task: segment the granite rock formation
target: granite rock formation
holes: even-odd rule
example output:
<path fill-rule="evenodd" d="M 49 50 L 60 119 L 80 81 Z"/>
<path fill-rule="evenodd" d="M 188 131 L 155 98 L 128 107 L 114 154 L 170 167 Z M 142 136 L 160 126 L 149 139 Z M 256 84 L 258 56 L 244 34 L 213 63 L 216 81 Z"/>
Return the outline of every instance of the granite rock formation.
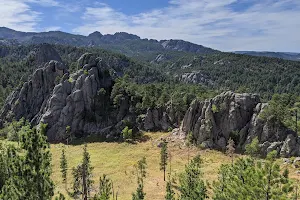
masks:
<path fill-rule="evenodd" d="M 180 129 L 182 135 L 192 132 L 197 144 L 210 148 L 222 149 L 226 148 L 227 141 L 231 138 L 235 139 L 236 146 L 239 151 L 244 151 L 247 144 L 251 143 L 253 139 L 257 137 L 260 143 L 262 156 L 275 149 L 281 157 L 287 157 L 300 155 L 300 141 L 296 133 L 290 130 L 281 124 L 275 123 L 271 121 L 263 120 L 260 116 L 267 104 L 261 103 L 259 96 L 252 94 L 236 94 L 232 92 L 225 92 L 212 99 L 201 101 L 195 100 L 186 113 Z"/>

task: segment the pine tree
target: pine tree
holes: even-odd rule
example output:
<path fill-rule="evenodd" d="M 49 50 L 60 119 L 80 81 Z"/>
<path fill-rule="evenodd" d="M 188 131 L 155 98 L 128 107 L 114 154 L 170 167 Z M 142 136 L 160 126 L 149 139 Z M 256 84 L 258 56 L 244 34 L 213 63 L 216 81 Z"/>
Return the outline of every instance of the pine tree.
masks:
<path fill-rule="evenodd" d="M 201 170 L 202 160 L 198 154 L 188 165 L 186 165 L 185 170 L 181 175 L 180 173 L 179 182 L 180 199 L 183 200 L 196 200 L 194 199 L 201 200 L 207 198 L 207 190 L 203 180 L 201 178 L 201 174 L 202 176 Z"/>
<path fill-rule="evenodd" d="M 255 157 L 259 156 L 260 152 L 259 141 L 257 137 L 255 137 L 249 145 L 248 143 L 245 147 L 245 151 L 246 149 L 245 153 L 253 157 Z"/>
<path fill-rule="evenodd" d="M 28 130 L 21 135 L 21 144 L 20 142 L 21 151 L 17 150 L 13 147 L 9 147 L 7 150 L 7 160 L 6 160 L 8 169 L 9 169 L 7 173 L 8 177 L 2 190 L 3 199 L 27 199 L 50 200 L 54 194 L 54 184 L 50 178 L 51 174 L 51 155 L 49 149 L 49 145 L 46 141 L 46 125 L 41 124 L 39 130 L 33 129 Z"/>
<path fill-rule="evenodd" d="M 73 187 L 72 185 L 73 191 L 73 196 L 77 196 L 81 194 L 82 194 L 81 189 L 81 184 L 82 170 L 82 166 L 81 164 L 79 165 L 75 168 L 75 167 L 72 168 L 73 182 Z"/>
<path fill-rule="evenodd" d="M 77 167 L 72 169 L 73 181 L 73 194 L 74 196 L 79 195 L 81 194 L 83 200 L 87 200 L 90 196 L 90 192 L 93 184 L 92 176 L 92 172 L 93 168 L 90 163 L 90 156 L 87 150 L 87 146 L 85 143 L 83 150 L 83 158 L 82 163 L 77 166 Z"/>
<path fill-rule="evenodd" d="M 84 148 L 82 166 L 82 180 L 83 198 L 85 200 L 87 200 L 90 195 L 91 188 L 93 183 L 92 176 L 92 172 L 93 168 L 90 163 L 90 156 L 87 150 L 87 144 L 85 144 Z"/>
<path fill-rule="evenodd" d="M 172 180 L 171 171 L 172 173 L 171 166 L 171 157 L 172 157 L 170 153 L 169 158 L 169 167 L 170 165 L 169 170 L 170 170 L 169 173 L 168 180 L 166 186 L 166 192 L 165 199 L 168 200 L 175 200 L 175 193 L 173 189 L 172 182 L 171 178 Z"/>
<path fill-rule="evenodd" d="M 146 178 L 146 168 L 147 166 L 146 159 L 144 156 L 142 159 L 138 161 L 137 165 L 135 165 L 137 178 L 138 187 L 137 188 L 136 193 L 133 193 L 132 196 L 132 200 L 144 200 L 146 193 L 144 191 L 144 178 Z"/>
<path fill-rule="evenodd" d="M 160 157 L 161 155 L 160 166 L 160 170 L 163 170 L 164 174 L 164 180 L 165 182 L 165 177 L 167 164 L 168 158 L 168 151 L 167 142 L 164 140 L 162 143 Z"/>
<path fill-rule="evenodd" d="M 97 199 L 102 200 L 109 200 L 111 195 L 112 195 L 112 181 L 108 178 L 107 177 L 104 173 L 103 176 L 104 177 L 100 177 L 99 182 L 99 190 Z"/>
<path fill-rule="evenodd" d="M 214 182 L 213 187 L 214 196 L 213 199 L 218 200 L 229 200 L 234 199 L 239 200 L 250 199 L 279 200 L 285 200 L 289 199 L 293 188 L 291 180 L 288 177 L 288 173 L 286 170 L 282 175 L 280 167 L 274 160 L 274 156 L 278 152 L 272 152 L 268 157 L 267 161 L 263 163 L 259 161 L 256 161 L 252 158 L 243 158 L 239 159 L 232 165 L 222 165 L 219 172 L 219 178 L 217 182 Z"/>
<path fill-rule="evenodd" d="M 171 180 L 168 180 L 166 184 L 166 191 L 165 200 L 175 200 L 175 193 L 173 189 L 172 190 L 172 185 Z"/>
<path fill-rule="evenodd" d="M 68 166 L 66 157 L 65 152 L 65 147 L 64 149 L 63 147 L 61 156 L 60 161 L 60 165 L 61 171 L 63 182 L 65 184 L 65 188 L 67 191 L 67 172 Z"/>

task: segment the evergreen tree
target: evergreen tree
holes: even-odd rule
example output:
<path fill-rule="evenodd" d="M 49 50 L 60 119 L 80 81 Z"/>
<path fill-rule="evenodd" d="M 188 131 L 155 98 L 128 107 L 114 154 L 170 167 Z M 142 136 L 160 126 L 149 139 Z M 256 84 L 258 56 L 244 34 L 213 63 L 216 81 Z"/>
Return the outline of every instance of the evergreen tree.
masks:
<path fill-rule="evenodd" d="M 201 170 L 202 160 L 198 154 L 188 165 L 186 165 L 185 170 L 181 175 L 180 173 L 179 182 L 180 199 L 183 200 L 196 200 L 194 199 L 201 200 L 207 198 L 207 190 L 203 180 L 201 178 L 201 174 L 202 176 Z"/>
<path fill-rule="evenodd" d="M 172 185 L 171 180 L 168 180 L 166 184 L 166 191 L 165 200 L 175 200 L 175 193 L 173 189 L 172 190 Z"/>
<path fill-rule="evenodd" d="M 232 165 L 222 165 L 219 172 L 219 178 L 217 182 L 214 182 L 213 187 L 214 196 L 213 199 L 218 200 L 229 200 L 234 199 L 238 200 L 251 199 L 276 200 L 285 200 L 289 199 L 293 188 L 287 172 L 281 173 L 280 166 L 275 162 L 274 157 L 275 152 L 268 155 L 268 160 L 264 164 L 258 161 L 255 161 L 251 158 L 243 158 L 239 159 Z"/>
<path fill-rule="evenodd" d="M 13 146 L 7 148 L 6 155 L 7 174 L 7 178 L 4 185 L 2 189 L 2 198 L 5 199 L 17 199 L 15 200 L 27 199 L 50 200 L 54 194 L 54 184 L 50 178 L 51 174 L 51 155 L 49 149 L 49 145 L 46 141 L 45 131 L 47 125 L 41 124 L 38 132 L 35 128 L 27 131 L 21 135 L 21 145 L 20 143 L 21 150 L 19 151 Z"/>
<path fill-rule="evenodd" d="M 136 193 L 133 193 L 132 196 L 132 200 L 144 200 L 146 193 L 144 191 L 144 178 L 146 178 L 146 168 L 147 166 L 146 159 L 144 156 L 142 159 L 138 161 L 137 165 L 135 165 L 137 178 L 138 187 L 137 188 Z"/>
<path fill-rule="evenodd" d="M 68 167 L 67 160 L 65 153 L 65 148 L 63 148 L 62 151 L 60 161 L 60 165 L 61 171 L 63 182 L 65 185 L 65 189 L 67 189 L 67 171 Z"/>
<path fill-rule="evenodd" d="M 260 152 L 259 141 L 257 137 L 255 137 L 249 145 L 248 143 L 245 147 L 245 151 L 246 149 L 245 153 L 253 157 L 256 157 L 260 155 Z"/>
<path fill-rule="evenodd" d="M 90 156 L 87 150 L 87 146 L 85 143 L 83 150 L 83 158 L 82 163 L 77 166 L 77 167 L 72 169 L 73 181 L 73 194 L 74 196 L 79 195 L 81 194 L 83 200 L 87 200 L 90 196 L 90 192 L 93 184 L 92 176 L 92 172 L 93 168 L 91 165 L 90 160 Z"/>
<path fill-rule="evenodd" d="M 85 200 L 87 200 L 90 195 L 91 188 L 93 183 L 92 176 L 92 172 L 93 168 L 90 163 L 90 156 L 87 150 L 87 145 L 85 144 L 84 148 L 82 166 L 82 180 L 83 198 Z"/>
<path fill-rule="evenodd" d="M 107 177 L 104 173 L 103 176 L 104 177 L 100 177 L 99 184 L 99 188 L 98 197 L 95 198 L 98 200 L 109 200 L 111 195 L 112 195 L 112 181 L 108 178 Z"/>
<path fill-rule="evenodd" d="M 165 182 L 165 177 L 167 164 L 168 160 L 168 150 L 167 143 L 164 139 L 162 143 L 160 157 L 161 157 L 160 162 L 160 170 L 163 170 L 164 174 L 164 180 Z"/>

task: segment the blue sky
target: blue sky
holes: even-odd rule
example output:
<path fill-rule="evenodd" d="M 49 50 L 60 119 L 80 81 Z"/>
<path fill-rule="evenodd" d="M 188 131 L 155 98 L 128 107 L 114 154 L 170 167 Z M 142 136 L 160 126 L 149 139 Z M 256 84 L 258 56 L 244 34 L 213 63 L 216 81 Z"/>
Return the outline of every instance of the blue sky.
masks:
<path fill-rule="evenodd" d="M 87 35 L 92 32 L 99 31 L 104 34 L 119 32 L 123 31 L 136 34 L 143 38 L 164 39 L 181 39 L 225 51 L 246 50 L 300 52 L 300 0 L 0 0 L 0 26 L 4 26 L 21 31 L 45 31 L 58 30 L 78 34 Z"/>

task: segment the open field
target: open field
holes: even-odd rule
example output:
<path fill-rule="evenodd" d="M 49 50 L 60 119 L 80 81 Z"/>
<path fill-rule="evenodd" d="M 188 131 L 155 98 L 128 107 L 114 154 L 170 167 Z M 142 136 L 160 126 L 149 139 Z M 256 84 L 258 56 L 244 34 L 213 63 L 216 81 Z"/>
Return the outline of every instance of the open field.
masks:
<path fill-rule="evenodd" d="M 166 133 L 148 133 L 146 134 L 152 138 L 146 142 L 136 144 L 118 143 L 88 143 L 88 150 L 91 156 L 91 162 L 94 169 L 93 173 L 95 181 L 94 187 L 98 188 L 99 178 L 104 172 L 113 180 L 115 189 L 119 194 L 119 199 L 124 200 L 131 199 L 131 193 L 134 192 L 137 186 L 136 182 L 136 178 L 133 173 L 134 169 L 133 165 L 141 158 L 144 156 L 146 157 L 148 166 L 147 171 L 147 177 L 145 181 L 145 185 L 146 199 L 153 200 L 157 200 L 164 199 L 165 189 L 165 183 L 163 180 L 163 172 L 159 171 L 160 152 L 160 148 L 157 147 L 157 144 L 160 140 L 160 138 L 169 135 Z M 231 162 L 231 158 L 218 151 L 206 150 L 200 150 L 196 148 L 190 149 L 190 157 L 194 156 L 200 153 L 204 161 L 203 170 L 204 178 L 210 182 L 216 179 L 218 170 L 221 164 L 229 163 Z M 188 148 L 173 142 L 175 143 L 169 143 L 169 150 L 172 156 L 172 174 L 174 175 L 180 173 L 188 161 Z M 62 193 L 66 194 L 64 184 L 61 183 L 61 177 L 59 165 L 60 157 L 63 146 L 61 143 L 56 145 L 51 145 L 51 149 L 53 160 L 53 179 L 56 185 L 56 192 L 60 191 Z M 82 151 L 83 145 L 79 145 L 75 146 L 66 146 L 66 153 L 70 170 L 68 176 L 69 183 L 68 187 L 71 191 L 71 168 L 77 165 L 82 160 Z"/>
<path fill-rule="evenodd" d="M 145 142 L 135 144 L 121 143 L 93 142 L 88 143 L 88 151 L 91 157 L 91 164 L 94 168 L 93 172 L 94 182 L 94 191 L 98 190 L 99 178 L 102 174 L 106 174 L 113 180 L 115 191 L 118 191 L 118 199 L 123 200 L 130 200 L 132 192 L 137 189 L 136 178 L 134 174 L 134 164 L 140 159 L 145 156 L 147 160 L 147 177 L 145 181 L 146 200 L 163 200 L 165 193 L 165 183 L 163 180 L 163 172 L 159 170 L 160 154 L 160 150 L 157 146 L 162 137 L 167 137 L 170 133 L 145 133 L 149 139 Z M 173 177 L 183 171 L 184 167 L 188 162 L 188 156 L 190 159 L 195 155 L 200 154 L 203 160 L 203 178 L 210 183 L 217 179 L 218 175 L 218 169 L 222 164 L 231 163 L 231 158 L 223 153 L 215 150 L 201 150 L 196 147 L 189 149 L 179 142 L 169 142 L 168 149 L 171 154 L 172 172 Z M 72 199 L 68 194 L 62 181 L 60 170 L 60 159 L 62 147 L 65 147 L 68 163 L 68 191 L 72 192 L 72 180 L 71 169 L 79 164 L 82 160 L 83 144 L 79 145 L 75 145 L 51 144 L 53 179 L 55 183 L 55 195 L 59 192 L 63 193 L 68 199 Z M 282 164 L 282 169 L 288 166 L 290 173 L 290 177 L 296 179 L 300 180 L 299 169 L 295 169 L 292 164 L 284 165 L 281 158 L 277 161 Z M 16 144 L 15 142 L 11 142 L 5 141 L 5 143 Z M 242 155 L 235 155 L 236 159 Z M 209 189 L 209 194 L 211 197 L 211 190 Z"/>

